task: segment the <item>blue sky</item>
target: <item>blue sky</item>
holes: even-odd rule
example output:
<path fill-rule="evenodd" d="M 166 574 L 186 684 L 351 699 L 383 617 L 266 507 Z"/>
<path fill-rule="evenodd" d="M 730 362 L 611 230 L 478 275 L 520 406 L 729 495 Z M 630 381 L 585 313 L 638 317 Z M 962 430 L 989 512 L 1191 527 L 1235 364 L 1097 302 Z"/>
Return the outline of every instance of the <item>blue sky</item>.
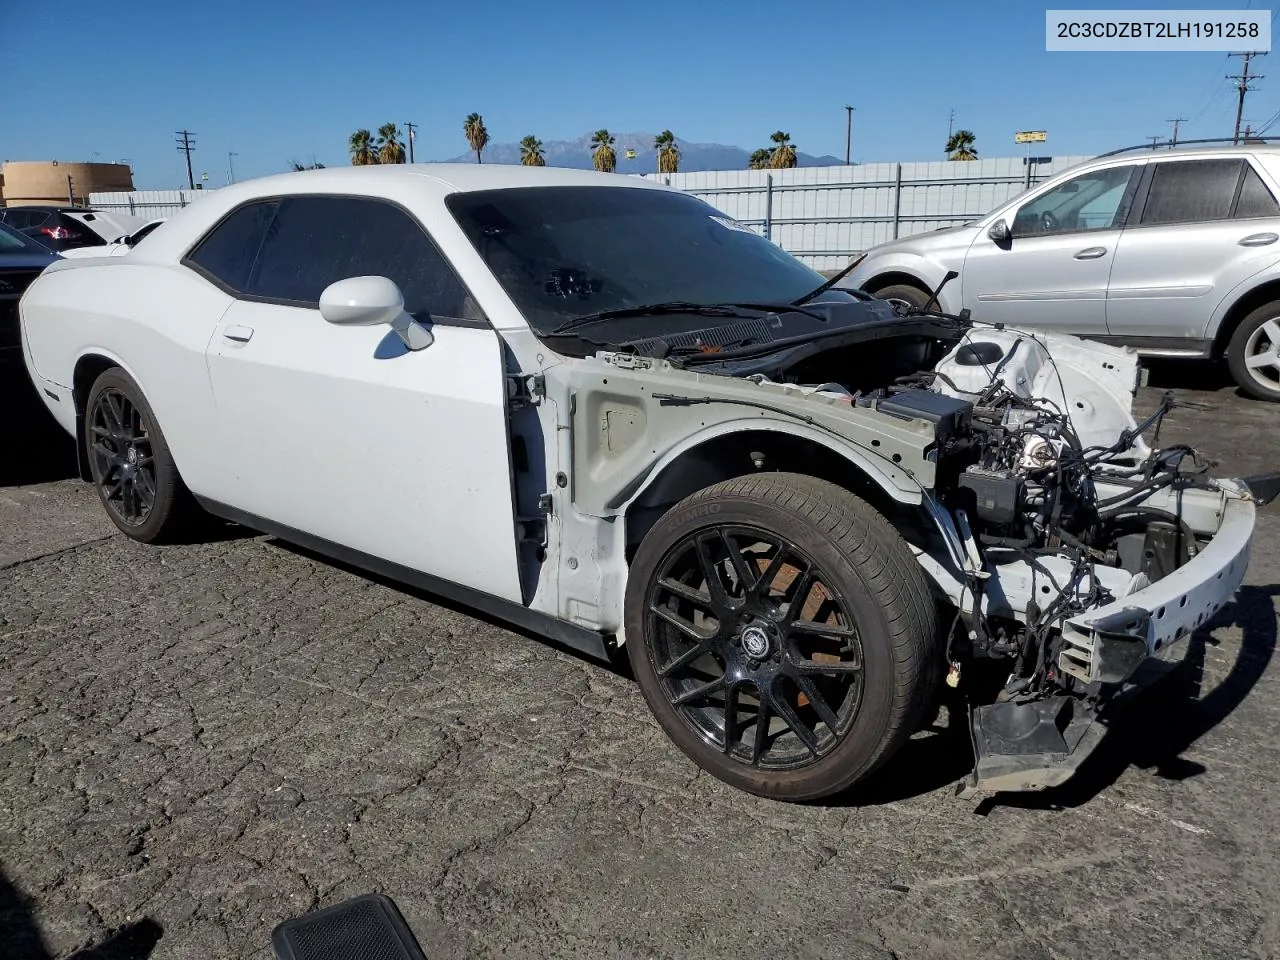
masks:
<path fill-rule="evenodd" d="M 281 172 L 289 160 L 347 163 L 346 140 L 352 129 L 412 120 L 420 125 L 417 159 L 445 159 L 466 151 L 461 119 L 472 110 L 483 114 L 493 141 L 513 141 L 530 132 L 545 140 L 574 138 L 601 126 L 620 131 L 672 129 L 681 138 L 756 148 L 780 127 L 807 153 L 844 155 L 845 103 L 854 104 L 853 158 L 864 162 L 940 158 L 951 108 L 958 126 L 974 130 L 982 156 L 1017 156 L 1015 129 L 1046 129 L 1050 140 L 1038 153 L 1080 154 L 1131 144 L 1170 130 L 1167 118 L 1186 116 L 1180 137 L 1230 136 L 1235 96 L 1224 76 L 1240 66 L 1223 53 L 1046 53 L 1043 4 L 1014 0 L 982 4 L 747 0 L 654 0 L 628 5 L 588 0 L 362 0 L 221 0 L 205 4 L 159 0 L 65 0 L 57 5 L 5 0 L 6 94 L 0 101 L 0 158 L 132 160 L 138 187 L 184 186 L 185 170 L 173 133 L 184 126 L 198 134 L 194 165 L 216 187 L 227 180 L 228 151 L 235 151 L 236 179 Z M 1257 126 L 1280 111 L 1280 61 L 1257 60 L 1259 71 L 1274 74 L 1249 95 L 1245 117 Z M 1247 4 L 1193 3 L 1188 9 L 1240 9 Z M 1168 8 L 1132 2 L 1115 8 Z"/>

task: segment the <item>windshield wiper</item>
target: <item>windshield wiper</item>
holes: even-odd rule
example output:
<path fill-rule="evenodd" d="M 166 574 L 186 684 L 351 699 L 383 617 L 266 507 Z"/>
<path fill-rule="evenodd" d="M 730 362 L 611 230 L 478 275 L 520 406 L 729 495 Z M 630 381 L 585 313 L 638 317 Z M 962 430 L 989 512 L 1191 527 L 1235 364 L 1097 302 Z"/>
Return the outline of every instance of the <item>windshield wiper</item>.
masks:
<path fill-rule="evenodd" d="M 835 286 L 841 280 L 850 274 L 866 257 L 868 253 L 863 253 L 840 271 L 821 285 L 793 302 L 792 306 L 798 306 L 806 303 Z M 848 290 L 851 295 L 858 296 L 862 291 Z M 859 298 L 874 299 L 868 295 Z"/>
<path fill-rule="evenodd" d="M 732 316 L 735 312 L 729 307 L 717 307 L 682 301 L 668 301 L 653 304 L 607 310 L 570 319 L 555 327 L 543 336 L 555 336 L 567 334 L 576 329 L 603 321 L 625 317 L 670 314 L 689 314 L 715 316 Z"/>
<path fill-rule="evenodd" d="M 753 303 L 730 303 L 702 304 L 684 301 L 667 301 L 658 303 L 608 310 L 569 319 L 542 336 L 564 336 L 582 327 L 604 321 L 626 317 L 677 314 L 755 319 L 754 314 L 742 311 L 753 311 L 757 313 L 799 313 L 821 321 L 827 320 L 820 314 L 791 304 Z"/>

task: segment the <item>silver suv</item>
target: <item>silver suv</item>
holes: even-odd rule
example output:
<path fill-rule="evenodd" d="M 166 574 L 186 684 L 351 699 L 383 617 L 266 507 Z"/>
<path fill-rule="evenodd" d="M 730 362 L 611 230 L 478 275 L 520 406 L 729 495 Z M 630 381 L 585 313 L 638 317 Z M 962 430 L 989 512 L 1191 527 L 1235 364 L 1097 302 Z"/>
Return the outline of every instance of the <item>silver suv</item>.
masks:
<path fill-rule="evenodd" d="M 880 297 L 921 306 L 950 269 L 960 274 L 939 296 L 945 311 L 971 310 L 974 319 L 1050 329 L 1135 347 L 1143 355 L 1227 359 L 1237 384 L 1256 398 L 1280 402 L 1280 204 L 1280 147 L 1251 145 L 1120 151 L 1083 163 L 1037 186 L 974 222 L 883 244 L 872 249 L 841 286 L 860 287 Z"/>

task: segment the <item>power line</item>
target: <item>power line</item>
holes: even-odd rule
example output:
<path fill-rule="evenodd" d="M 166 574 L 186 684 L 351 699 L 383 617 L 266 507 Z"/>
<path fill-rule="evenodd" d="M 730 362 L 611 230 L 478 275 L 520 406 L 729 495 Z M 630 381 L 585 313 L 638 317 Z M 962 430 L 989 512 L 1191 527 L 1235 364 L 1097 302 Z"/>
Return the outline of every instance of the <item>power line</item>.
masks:
<path fill-rule="evenodd" d="M 1280 121 L 1280 110 L 1273 114 L 1258 130 L 1256 134 L 1260 136 L 1265 133 L 1278 121 Z"/>
<path fill-rule="evenodd" d="M 1243 65 L 1241 74 L 1227 76 L 1226 79 L 1238 81 L 1238 96 L 1233 138 L 1233 143 L 1239 143 L 1240 129 L 1246 92 L 1255 88 L 1248 85 L 1250 80 L 1262 79 L 1264 75 L 1250 74 L 1250 65 L 1253 58 L 1259 56 L 1266 56 L 1265 52 L 1250 51 L 1252 52 L 1232 53 L 1228 57 L 1240 56 L 1243 61 Z"/>
<path fill-rule="evenodd" d="M 186 163 L 188 178 L 189 188 L 194 190 L 194 179 L 191 160 L 191 153 L 195 147 L 194 134 L 184 129 L 177 132 L 178 139 L 176 140 L 178 152 L 184 152 L 186 156 Z"/>

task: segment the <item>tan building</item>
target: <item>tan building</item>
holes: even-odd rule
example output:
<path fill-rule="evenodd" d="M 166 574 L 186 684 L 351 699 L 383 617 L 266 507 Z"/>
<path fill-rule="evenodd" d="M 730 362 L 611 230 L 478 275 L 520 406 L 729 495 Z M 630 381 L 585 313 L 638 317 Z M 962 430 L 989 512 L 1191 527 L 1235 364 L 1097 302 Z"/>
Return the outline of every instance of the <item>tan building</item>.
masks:
<path fill-rule="evenodd" d="M 131 168 L 125 164 L 64 162 L 56 161 L 5 161 L 0 169 L 0 198 L 6 206 L 46 204 L 87 204 L 90 192 L 131 191 L 133 187 Z"/>

